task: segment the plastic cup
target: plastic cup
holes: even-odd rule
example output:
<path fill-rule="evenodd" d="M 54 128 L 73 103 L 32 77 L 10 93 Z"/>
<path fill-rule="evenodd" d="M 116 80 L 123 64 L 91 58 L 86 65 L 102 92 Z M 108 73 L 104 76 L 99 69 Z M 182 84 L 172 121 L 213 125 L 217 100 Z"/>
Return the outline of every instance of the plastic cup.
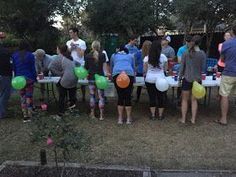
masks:
<path fill-rule="evenodd" d="M 172 76 L 176 76 L 177 75 L 177 71 L 172 71 Z"/>
<path fill-rule="evenodd" d="M 38 74 L 38 79 L 40 80 L 44 79 L 44 74 L 42 73 L 43 74 Z"/>
<path fill-rule="evenodd" d="M 41 108 L 43 111 L 47 111 L 48 106 L 46 105 L 48 104 L 41 104 Z"/>
<path fill-rule="evenodd" d="M 206 74 L 204 73 L 202 73 L 202 80 L 206 80 Z"/>
<path fill-rule="evenodd" d="M 219 78 L 221 77 L 221 72 L 216 72 L 216 77 Z"/>

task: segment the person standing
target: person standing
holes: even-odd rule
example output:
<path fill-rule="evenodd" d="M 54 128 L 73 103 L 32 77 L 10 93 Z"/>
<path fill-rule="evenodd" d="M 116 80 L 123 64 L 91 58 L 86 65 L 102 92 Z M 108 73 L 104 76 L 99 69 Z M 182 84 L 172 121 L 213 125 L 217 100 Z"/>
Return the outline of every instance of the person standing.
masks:
<path fill-rule="evenodd" d="M 13 66 L 14 75 L 17 76 L 24 76 L 26 80 L 26 87 L 20 90 L 21 102 L 21 107 L 23 114 L 23 118 L 24 116 L 23 122 L 27 122 L 31 121 L 33 109 L 33 96 L 34 86 L 34 82 L 36 82 L 36 77 L 35 60 L 34 56 L 29 50 L 29 44 L 25 41 L 24 40 L 20 42 L 19 46 L 19 50 L 15 52 L 12 56 Z"/>
<path fill-rule="evenodd" d="M 72 59 L 73 57 L 73 61 L 75 64 L 75 66 L 84 66 L 85 63 L 84 58 L 85 51 L 87 47 L 85 41 L 79 38 L 78 33 L 78 29 L 76 28 L 70 28 L 69 30 L 69 34 L 71 38 L 71 40 L 67 41 L 66 44 L 68 48 L 71 53 Z M 81 86 L 82 96 L 82 100 L 85 101 L 85 95 L 86 93 L 85 86 Z"/>
<path fill-rule="evenodd" d="M 3 37 L 0 37 L 0 119 L 2 119 L 6 117 L 6 114 L 7 104 L 10 97 L 11 87 L 12 70 L 11 61 L 11 56 L 9 52 L 4 46 L 2 42 L 3 38 L 5 38 L 5 36 L 1 36 Z"/>
<path fill-rule="evenodd" d="M 225 67 L 222 73 L 222 77 L 221 80 L 219 93 L 221 96 L 221 118 L 216 121 L 222 125 L 227 125 L 227 117 L 229 106 L 229 96 L 231 93 L 236 95 L 236 24 L 234 24 L 232 28 L 232 39 L 230 40 L 225 41 L 222 46 L 221 55 L 221 57 L 225 64 Z"/>
<path fill-rule="evenodd" d="M 38 49 L 34 52 L 35 58 L 35 64 L 37 75 L 39 74 L 43 74 L 44 76 L 48 76 L 49 74 L 49 70 L 48 68 L 52 60 L 51 56 L 45 53 L 46 52 L 42 49 Z M 40 87 L 41 96 L 40 101 L 43 102 L 44 102 L 45 98 L 45 84 L 42 84 L 41 82 Z"/>
<path fill-rule="evenodd" d="M 168 59 L 168 71 L 170 71 L 171 73 L 172 69 L 172 68 L 175 62 L 174 63 L 175 55 L 175 51 L 169 44 L 171 41 L 171 37 L 169 36 L 164 36 L 162 39 L 161 43 L 162 47 L 162 51 L 161 53 L 165 55 Z"/>
<path fill-rule="evenodd" d="M 171 41 L 171 37 L 169 36 L 164 36 L 162 39 L 161 43 L 162 47 L 162 51 L 161 53 L 165 55 L 168 59 L 168 61 L 174 61 L 175 56 L 175 52 L 174 50 L 169 44 Z"/>
<path fill-rule="evenodd" d="M 218 72 L 222 72 L 224 70 L 225 64 L 222 58 L 220 56 L 220 59 L 218 61 L 216 66 L 214 67 L 216 67 Z M 232 39 L 232 37 L 230 31 L 226 31 L 228 32 L 225 32 L 224 36 L 224 40 L 226 41 Z M 222 47 L 223 43 L 220 43 L 218 46 L 218 50 L 221 55 Z"/>
<path fill-rule="evenodd" d="M 145 80 L 145 85 L 146 85 L 149 97 L 149 105 L 151 114 L 150 117 L 151 121 L 156 119 L 157 110 L 156 112 L 156 107 L 158 107 L 158 119 L 160 120 L 164 119 L 163 113 L 166 105 L 166 92 L 162 92 L 157 89 L 155 84 L 157 79 L 164 78 L 165 78 L 165 76 L 164 72 L 167 68 L 167 61 L 168 61 L 167 57 L 163 54 L 161 54 L 161 45 L 160 41 L 154 41 L 151 45 L 148 56 L 147 55 L 144 59 L 144 72 L 146 73 Z"/>
<path fill-rule="evenodd" d="M 130 52 L 128 53 L 134 56 L 139 50 L 138 49 L 136 46 L 137 44 L 137 37 L 134 35 L 132 35 L 129 39 L 128 45 L 127 43 L 125 46 L 128 50 Z"/>
<path fill-rule="evenodd" d="M 75 108 L 76 106 L 76 88 L 78 80 L 74 73 L 74 69 L 75 65 L 73 61 L 70 53 L 66 45 L 59 45 L 57 48 L 57 52 L 59 56 L 58 59 L 52 61 L 50 65 L 49 66 L 49 70 L 54 74 L 61 77 L 57 84 L 59 95 L 59 101 L 58 114 L 59 116 L 63 116 L 65 112 L 66 109 L 65 104 L 65 100 L 68 93 L 69 97 L 69 109 Z"/>
<path fill-rule="evenodd" d="M 145 40 L 142 46 L 141 50 L 138 51 L 135 56 L 136 70 L 136 76 L 139 77 L 143 77 L 144 73 L 143 68 L 143 60 L 147 55 L 148 57 L 149 50 L 151 46 L 151 41 Z M 136 100 L 134 101 L 139 102 L 140 97 L 142 89 L 142 86 L 138 86 L 137 89 L 136 95 Z"/>
<path fill-rule="evenodd" d="M 185 45 L 184 45 L 178 49 L 177 55 L 178 61 L 178 63 L 173 66 L 172 71 L 176 71 L 178 73 L 180 69 L 181 63 L 181 61 L 183 54 L 187 52 L 188 50 L 188 43 L 190 43 L 192 38 L 192 36 L 190 35 L 186 35 L 185 40 Z M 177 104 L 180 105 L 181 103 L 180 104 L 181 100 L 180 100 L 182 89 L 181 91 L 181 87 L 178 87 L 177 90 L 177 100 L 178 100 Z"/>
<path fill-rule="evenodd" d="M 123 124 L 123 114 L 125 108 L 125 110 L 127 115 L 127 119 L 126 124 L 131 124 L 132 122 L 131 113 L 132 109 L 131 98 L 135 74 L 135 63 L 133 55 L 128 54 L 128 49 L 124 46 L 126 45 L 121 45 L 119 48 L 118 52 L 112 55 L 110 63 L 111 71 L 112 71 L 112 75 L 115 87 L 117 91 L 118 97 L 117 110 L 118 108 L 118 124 Z M 121 72 L 125 72 L 128 76 L 130 80 L 129 86 L 125 88 L 121 88 L 117 85 L 116 80 L 120 73 L 123 73 Z"/>
<path fill-rule="evenodd" d="M 108 71 L 105 54 L 100 50 L 100 42 L 98 41 L 93 41 L 92 46 L 92 52 L 85 56 L 85 68 L 88 70 L 89 74 L 88 79 L 89 83 L 90 99 L 90 111 L 91 109 L 90 116 L 92 118 L 97 118 L 95 117 L 96 97 L 96 92 L 99 98 L 99 103 L 98 103 L 100 114 L 99 120 L 104 120 L 104 108 L 105 102 L 104 95 L 104 91 L 103 89 L 99 89 L 96 87 L 95 80 L 95 74 L 97 74 L 101 76 L 104 76 L 104 68 L 106 71 L 106 75 L 109 76 L 110 74 Z"/>
<path fill-rule="evenodd" d="M 201 83 L 202 79 L 201 78 L 201 74 L 204 67 L 205 69 L 206 59 L 206 55 L 204 51 L 200 50 L 199 46 L 201 41 L 201 37 L 199 35 L 195 35 L 188 44 L 188 51 L 184 53 L 182 57 L 179 75 L 179 78 L 182 79 L 182 100 L 181 107 L 182 117 L 179 121 L 182 123 L 186 123 L 186 117 L 188 109 L 188 101 L 190 97 L 191 96 L 191 107 L 192 113 L 191 124 L 195 124 L 197 112 L 198 105 L 197 100 L 193 95 L 191 95 L 191 91 L 193 84 L 194 81 Z"/>

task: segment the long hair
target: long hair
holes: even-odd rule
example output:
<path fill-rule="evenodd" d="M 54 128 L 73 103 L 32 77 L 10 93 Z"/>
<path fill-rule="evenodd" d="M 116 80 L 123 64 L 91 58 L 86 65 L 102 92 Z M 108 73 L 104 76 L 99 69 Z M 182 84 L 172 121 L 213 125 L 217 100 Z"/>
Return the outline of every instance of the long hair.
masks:
<path fill-rule="evenodd" d="M 101 46 L 99 41 L 96 40 L 92 42 L 92 50 L 93 58 L 96 60 L 94 61 L 98 61 L 99 57 L 99 53 L 101 49 Z"/>
<path fill-rule="evenodd" d="M 145 40 L 142 46 L 142 58 L 143 58 L 149 54 L 149 52 L 152 42 L 148 40 Z"/>
<path fill-rule="evenodd" d="M 62 55 L 67 58 L 71 60 L 73 60 L 71 56 L 71 54 L 68 49 L 67 45 L 63 44 L 61 44 L 57 46 L 61 54 Z"/>
<path fill-rule="evenodd" d="M 196 35 L 192 37 L 191 41 L 193 44 L 189 49 L 189 54 L 191 58 L 193 55 L 196 51 L 195 52 L 195 47 L 200 45 L 201 41 L 201 36 L 197 35 Z"/>
<path fill-rule="evenodd" d="M 153 41 L 150 48 L 149 53 L 149 58 L 148 63 L 152 65 L 154 67 L 159 67 L 160 61 L 161 49 L 162 51 L 161 42 L 158 40 L 159 41 L 155 40 L 157 41 Z"/>

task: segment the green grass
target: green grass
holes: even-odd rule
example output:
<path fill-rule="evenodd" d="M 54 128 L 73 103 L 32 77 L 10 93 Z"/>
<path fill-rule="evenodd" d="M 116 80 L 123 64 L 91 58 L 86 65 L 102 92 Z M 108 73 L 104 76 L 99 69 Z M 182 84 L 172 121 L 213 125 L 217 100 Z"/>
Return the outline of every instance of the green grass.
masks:
<path fill-rule="evenodd" d="M 79 103 L 78 108 L 81 114 L 72 121 L 79 130 L 84 130 L 91 142 L 90 147 L 84 153 L 74 152 L 70 162 L 75 162 L 91 164 L 102 164 L 125 165 L 143 167 L 149 166 L 155 168 L 182 169 L 236 169 L 236 111 L 235 106 L 231 103 L 229 115 L 229 122 L 228 126 L 220 126 L 212 121 L 219 118 L 220 113 L 219 104 L 214 93 L 210 106 L 206 107 L 202 105 L 199 106 L 199 111 L 196 125 L 181 125 L 176 121 L 180 116 L 180 110 L 169 106 L 166 110 L 166 119 L 162 121 L 151 121 L 148 119 L 149 113 L 147 96 L 144 90 L 141 102 L 133 105 L 133 117 L 135 121 L 133 125 L 117 125 L 117 117 L 116 104 L 115 100 L 110 100 L 108 105 L 105 106 L 106 111 L 105 115 L 106 119 L 104 121 L 92 120 L 88 118 L 88 104 Z M 0 163 L 9 160 L 30 160 L 39 161 L 39 152 L 40 148 L 45 147 L 45 143 L 31 143 L 29 135 L 30 129 L 30 124 L 23 124 L 19 106 L 19 97 L 13 96 L 10 101 L 10 118 L 0 121 Z M 51 111 L 47 114 L 55 114 L 55 104 L 51 104 Z M 53 161 L 52 152 L 48 148 L 48 160 Z"/>

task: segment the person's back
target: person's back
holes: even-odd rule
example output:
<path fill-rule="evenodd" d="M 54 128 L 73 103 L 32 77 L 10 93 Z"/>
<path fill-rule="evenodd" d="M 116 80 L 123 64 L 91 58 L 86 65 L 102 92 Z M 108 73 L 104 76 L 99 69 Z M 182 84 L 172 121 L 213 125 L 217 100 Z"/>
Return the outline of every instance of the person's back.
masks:
<path fill-rule="evenodd" d="M 119 53 L 119 52 L 117 53 L 112 55 L 111 59 L 112 61 L 112 67 L 113 69 L 112 74 L 113 76 L 122 72 L 123 71 L 125 71 L 127 75 L 134 76 L 134 59 L 132 55 L 124 53 Z"/>
<path fill-rule="evenodd" d="M 60 81 L 61 85 L 65 88 L 71 88 L 76 87 L 77 83 L 77 79 L 78 80 L 74 73 L 74 69 L 75 65 L 70 59 L 60 56 L 57 60 L 53 60 L 49 67 L 49 70 L 51 70 L 53 74 L 54 74 L 61 77 Z"/>
<path fill-rule="evenodd" d="M 89 72 L 89 74 L 88 79 L 91 80 L 95 80 L 94 75 L 97 74 L 104 76 L 103 64 L 106 62 L 105 54 L 101 52 L 99 52 L 98 61 L 95 61 L 95 59 L 92 53 L 87 54 L 85 57 L 85 67 Z"/>
<path fill-rule="evenodd" d="M 185 53 L 182 58 L 182 61 L 184 65 L 182 69 L 181 67 L 181 72 L 186 80 L 189 82 L 197 81 L 201 81 L 201 77 L 202 69 L 204 68 L 204 64 L 206 61 L 206 56 L 204 51 L 200 50 L 192 53 L 188 52 Z"/>
<path fill-rule="evenodd" d="M 13 67 L 15 75 L 16 76 L 25 76 L 27 79 L 36 80 L 36 76 L 35 63 L 34 55 L 31 52 L 27 51 L 17 51 L 12 55 L 13 63 Z"/>
<path fill-rule="evenodd" d="M 223 43 L 222 50 L 222 54 L 224 57 L 225 66 L 224 70 L 222 74 L 227 76 L 231 76 L 236 77 L 236 39 L 234 36 L 234 38 Z"/>

